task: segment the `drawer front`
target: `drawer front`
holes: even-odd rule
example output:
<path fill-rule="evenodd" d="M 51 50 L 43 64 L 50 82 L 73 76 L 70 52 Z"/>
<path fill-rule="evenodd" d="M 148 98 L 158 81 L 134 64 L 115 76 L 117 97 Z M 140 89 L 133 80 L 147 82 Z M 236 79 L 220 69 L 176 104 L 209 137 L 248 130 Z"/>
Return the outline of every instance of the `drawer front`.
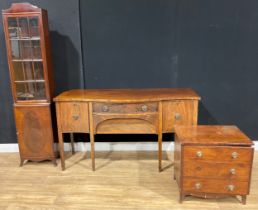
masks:
<path fill-rule="evenodd" d="M 158 113 L 135 114 L 126 115 L 124 114 L 103 114 L 97 113 L 99 114 L 93 114 L 93 126 L 95 133 L 104 134 L 154 134 L 158 133 Z"/>
<path fill-rule="evenodd" d="M 206 179 L 184 178 L 183 181 L 183 190 L 184 192 L 199 193 L 217 193 L 222 194 L 241 195 L 245 195 L 249 194 L 249 184 L 248 182 L 232 180 L 228 181 L 229 180 Z"/>
<path fill-rule="evenodd" d="M 226 162 L 245 162 L 251 164 L 252 160 L 253 153 L 253 149 L 250 147 L 239 147 L 217 146 L 188 146 L 184 146 L 183 151 L 183 156 L 185 160 L 185 161 L 190 160 L 205 161 Z"/>
<path fill-rule="evenodd" d="M 246 163 L 217 163 L 211 162 L 191 161 L 185 161 L 184 163 L 183 176 L 186 177 L 204 178 L 225 179 L 244 181 L 249 181 L 250 172 L 251 168 L 251 165 Z"/>
<path fill-rule="evenodd" d="M 88 107 L 88 103 L 84 102 L 61 102 L 57 103 L 58 118 L 58 122 L 61 128 L 62 132 L 83 132 L 88 133 L 89 131 Z"/>
<path fill-rule="evenodd" d="M 124 104 L 122 103 L 104 103 L 94 102 L 93 105 L 93 112 L 96 113 L 140 113 L 157 112 L 158 110 L 158 103 L 156 102 L 138 103 L 128 103 Z"/>

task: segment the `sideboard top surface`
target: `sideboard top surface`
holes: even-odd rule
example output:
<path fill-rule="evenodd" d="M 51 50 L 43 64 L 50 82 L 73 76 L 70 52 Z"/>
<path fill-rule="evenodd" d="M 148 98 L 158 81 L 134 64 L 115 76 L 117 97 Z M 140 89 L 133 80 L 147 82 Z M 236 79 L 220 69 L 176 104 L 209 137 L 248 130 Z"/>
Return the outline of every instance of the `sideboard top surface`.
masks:
<path fill-rule="evenodd" d="M 157 101 L 170 100 L 181 99 L 179 100 L 186 99 L 191 99 L 200 100 L 199 96 L 194 90 L 190 89 L 163 88 L 159 89 L 77 89 L 64 92 L 53 99 L 57 102 L 60 101 L 87 101 L 110 102 L 126 102 Z"/>
<path fill-rule="evenodd" d="M 253 145 L 253 143 L 237 126 L 229 125 L 215 125 L 217 126 L 211 125 L 213 126 L 207 125 L 200 125 L 198 126 L 176 126 L 175 128 L 175 132 L 178 138 L 179 138 L 182 145 L 203 145 L 226 146 L 249 146 Z"/>

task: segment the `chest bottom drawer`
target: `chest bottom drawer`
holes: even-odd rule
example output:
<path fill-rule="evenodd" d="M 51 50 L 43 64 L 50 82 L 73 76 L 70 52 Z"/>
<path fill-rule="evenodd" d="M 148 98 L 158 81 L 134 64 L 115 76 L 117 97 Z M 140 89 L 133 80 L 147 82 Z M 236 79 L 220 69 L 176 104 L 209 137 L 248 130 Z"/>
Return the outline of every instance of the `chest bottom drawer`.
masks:
<path fill-rule="evenodd" d="M 208 179 L 188 178 L 184 178 L 183 181 L 183 190 L 184 192 L 193 193 L 215 193 L 220 194 L 239 195 L 244 195 L 249 194 L 249 182 L 233 180 L 228 180 Z"/>

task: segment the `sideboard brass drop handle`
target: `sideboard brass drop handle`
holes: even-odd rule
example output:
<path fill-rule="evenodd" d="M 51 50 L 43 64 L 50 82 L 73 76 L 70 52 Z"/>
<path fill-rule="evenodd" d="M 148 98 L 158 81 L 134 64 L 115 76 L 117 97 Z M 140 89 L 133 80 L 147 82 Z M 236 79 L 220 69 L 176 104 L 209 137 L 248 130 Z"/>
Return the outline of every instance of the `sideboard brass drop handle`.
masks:
<path fill-rule="evenodd" d="M 109 111 L 109 107 L 106 105 L 105 104 L 102 108 L 103 113 L 104 112 L 108 112 Z"/>
<path fill-rule="evenodd" d="M 145 112 L 148 110 L 148 106 L 146 105 L 142 105 L 141 108 L 142 111 Z"/>

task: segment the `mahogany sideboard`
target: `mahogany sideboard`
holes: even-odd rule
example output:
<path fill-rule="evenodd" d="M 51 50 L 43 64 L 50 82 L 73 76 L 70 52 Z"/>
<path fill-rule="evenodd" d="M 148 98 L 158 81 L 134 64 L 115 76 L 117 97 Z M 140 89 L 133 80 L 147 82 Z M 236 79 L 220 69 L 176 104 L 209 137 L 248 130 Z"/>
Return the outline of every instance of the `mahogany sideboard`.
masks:
<path fill-rule="evenodd" d="M 158 148 L 159 170 L 162 171 L 162 133 L 173 133 L 175 125 L 196 125 L 198 113 L 198 102 L 200 98 L 196 92 L 191 89 L 183 89 L 165 88 L 163 89 L 80 89 L 67 91 L 54 98 L 56 108 L 60 154 L 62 170 L 65 169 L 63 133 L 75 133 L 77 132 L 90 134 L 92 169 L 95 170 L 94 134 L 158 134 Z M 73 140 L 72 147 L 73 149 Z"/>

